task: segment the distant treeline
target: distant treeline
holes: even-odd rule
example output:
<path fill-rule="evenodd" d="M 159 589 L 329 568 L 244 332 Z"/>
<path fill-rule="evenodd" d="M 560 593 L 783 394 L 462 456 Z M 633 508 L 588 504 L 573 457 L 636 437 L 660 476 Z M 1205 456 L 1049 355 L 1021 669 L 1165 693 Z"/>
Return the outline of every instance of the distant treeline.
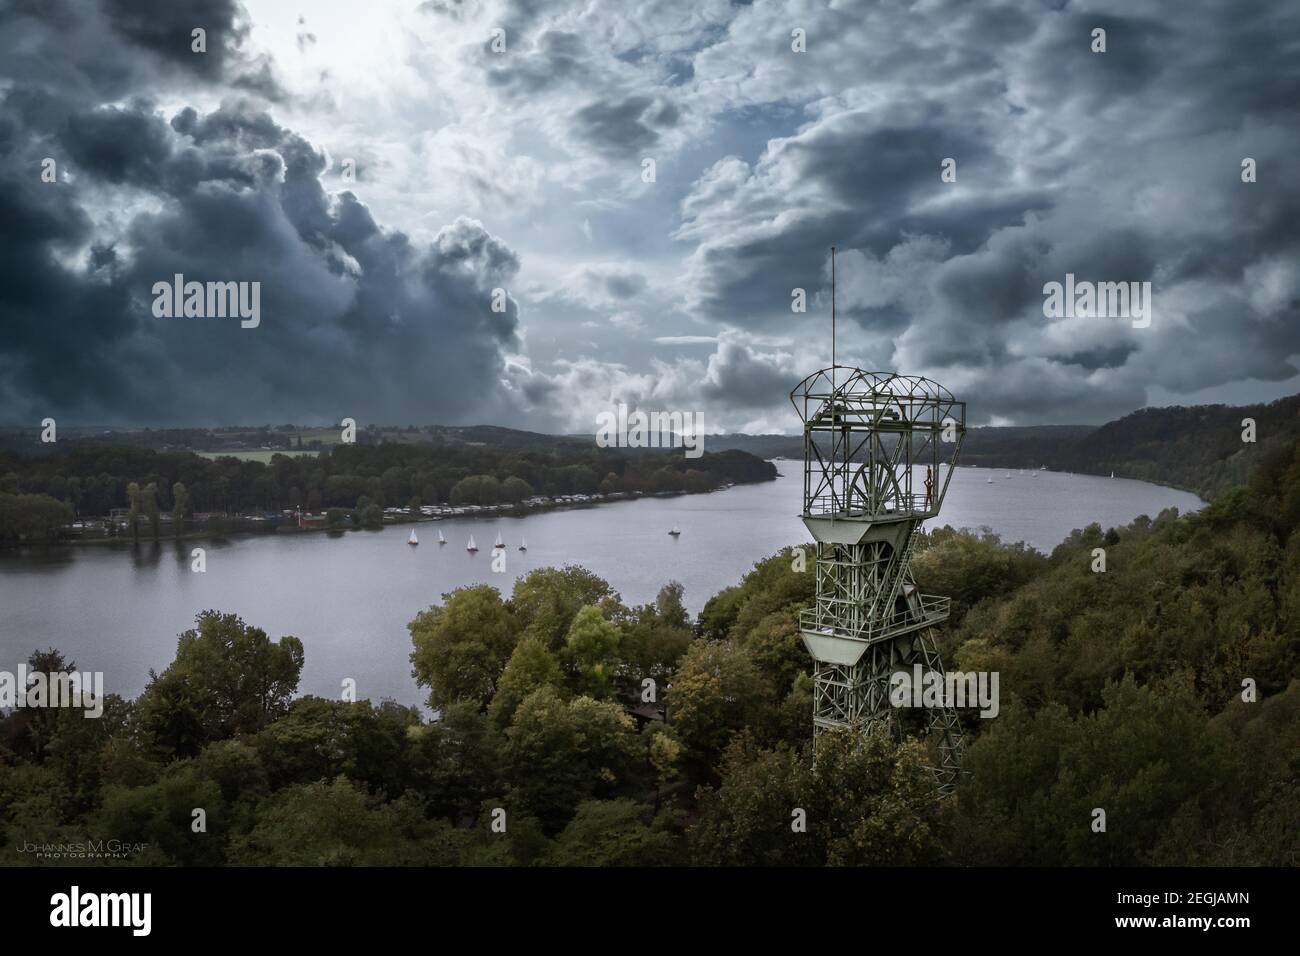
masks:
<path fill-rule="evenodd" d="M 548 451 L 519 451 L 482 447 L 436 447 L 387 443 L 378 445 L 338 445 L 318 456 L 276 456 L 268 463 L 225 457 L 210 460 L 192 452 L 113 447 L 78 447 L 65 454 L 30 458 L 0 452 L 0 541 L 39 540 L 72 515 L 97 516 L 132 505 L 131 485 L 137 486 L 137 509 L 183 515 L 199 512 L 245 513 L 303 507 L 316 512 L 327 508 L 406 507 L 442 502 L 488 505 L 514 502 L 536 495 L 703 492 L 729 484 L 774 479 L 775 467 L 740 451 L 712 453 L 688 460 L 679 452 L 646 456 L 563 443 Z"/>
<path fill-rule="evenodd" d="M 0 426 L 0 452 L 9 451 L 30 456 L 44 456 L 75 447 L 127 447 L 160 450 L 190 450 L 216 452 L 246 450 L 324 450 L 339 442 L 342 426 L 316 427 L 288 423 L 279 425 L 236 425 L 213 428 L 192 427 L 111 429 L 93 426 L 59 425 L 57 445 L 41 443 L 42 426 Z M 369 446 L 384 443 L 421 444 L 435 447 L 486 446 L 505 449 L 549 451 L 562 444 L 591 444 L 592 436 L 559 436 L 490 425 L 460 426 L 430 425 L 358 425 L 355 443 Z"/>

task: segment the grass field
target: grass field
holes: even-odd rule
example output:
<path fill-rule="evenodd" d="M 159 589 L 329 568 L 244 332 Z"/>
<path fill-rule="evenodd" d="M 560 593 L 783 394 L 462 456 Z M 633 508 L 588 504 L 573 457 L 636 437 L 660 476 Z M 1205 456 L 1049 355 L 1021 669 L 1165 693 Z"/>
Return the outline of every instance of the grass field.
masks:
<path fill-rule="evenodd" d="M 328 428 L 312 429 L 304 428 L 292 433 L 296 437 L 300 438 L 305 444 L 314 440 L 320 441 L 324 445 L 340 443 L 341 431 L 335 428 Z"/>
<path fill-rule="evenodd" d="M 242 450 L 237 449 L 226 451 L 195 451 L 196 454 L 209 459 L 216 459 L 222 457 L 234 457 L 242 460 L 255 461 L 269 464 L 273 455 L 280 454 L 291 456 L 311 456 L 319 454 L 319 452 L 308 450 L 276 450 L 254 449 Z"/>

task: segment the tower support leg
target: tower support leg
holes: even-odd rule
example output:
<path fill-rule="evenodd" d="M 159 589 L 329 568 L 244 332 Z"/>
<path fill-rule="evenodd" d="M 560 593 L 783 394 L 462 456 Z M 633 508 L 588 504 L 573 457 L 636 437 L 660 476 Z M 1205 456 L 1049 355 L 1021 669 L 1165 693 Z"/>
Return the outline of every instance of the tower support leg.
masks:
<path fill-rule="evenodd" d="M 890 699 L 892 674 L 901 671 L 911 674 L 918 663 L 924 672 L 936 672 L 942 678 L 944 669 L 929 628 L 891 640 L 880 641 L 867 648 L 857 663 L 852 665 L 817 661 L 814 673 L 814 737 L 829 729 L 856 728 L 866 735 L 883 726 L 896 741 L 904 735 L 904 723 L 920 724 L 921 735 L 937 750 L 937 765 L 932 768 L 941 797 L 951 793 L 958 779 L 963 748 L 963 740 L 958 713 L 945 701 L 943 706 L 922 709 L 919 713 L 911 708 L 895 708 Z M 903 714 L 910 710 L 914 717 L 905 721 Z"/>

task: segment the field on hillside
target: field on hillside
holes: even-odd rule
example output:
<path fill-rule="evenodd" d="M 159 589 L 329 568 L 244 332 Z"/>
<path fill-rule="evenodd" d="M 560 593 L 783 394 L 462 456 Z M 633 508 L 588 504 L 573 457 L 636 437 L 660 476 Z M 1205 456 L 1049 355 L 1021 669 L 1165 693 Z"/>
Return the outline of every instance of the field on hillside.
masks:
<path fill-rule="evenodd" d="M 242 460 L 260 462 L 264 464 L 269 464 L 273 456 L 278 454 L 292 457 L 303 456 L 313 456 L 320 453 L 316 451 L 292 449 L 233 449 L 222 451 L 196 451 L 195 453 L 202 457 L 214 460 L 223 457 L 232 457 Z"/>

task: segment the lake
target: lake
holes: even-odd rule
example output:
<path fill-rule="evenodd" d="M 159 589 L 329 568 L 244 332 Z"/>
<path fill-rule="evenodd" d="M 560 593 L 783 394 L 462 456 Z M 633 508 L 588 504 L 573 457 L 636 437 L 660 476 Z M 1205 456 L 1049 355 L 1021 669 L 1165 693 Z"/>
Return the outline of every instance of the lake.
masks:
<path fill-rule="evenodd" d="M 517 577 L 535 568 L 577 563 L 607 579 L 629 605 L 651 601 L 665 581 L 681 580 L 692 613 L 720 589 L 735 583 L 756 561 L 790 544 L 810 540 L 800 521 L 801 462 L 777 461 L 782 478 L 701 495 L 653 498 L 542 512 L 518 518 L 457 518 L 416 525 L 421 545 L 408 547 L 409 524 L 330 537 L 323 533 L 238 537 L 228 541 L 88 546 L 0 553 L 0 669 L 14 672 L 35 648 L 57 647 L 83 670 L 104 671 L 105 690 L 133 698 L 146 684 L 150 667 L 162 671 L 174 657 L 176 638 L 204 608 L 233 612 L 272 635 L 294 634 L 304 641 L 306 656 L 299 692 L 337 698 L 344 678 L 356 679 L 358 697 L 421 704 L 423 694 L 410 676 L 408 620 L 455 587 L 487 582 L 508 592 Z M 1074 529 L 1095 521 L 1108 528 L 1172 507 L 1192 512 L 1204 504 L 1193 494 L 1142 482 L 1055 473 L 959 467 L 952 480 L 938 524 L 990 528 L 1009 541 L 1020 540 L 1048 552 Z M 491 546 L 499 531 L 507 544 L 506 573 L 492 572 Z M 199 543 L 207 549 L 207 573 L 191 573 L 189 551 Z M 482 550 L 470 555 L 464 548 L 471 532 Z M 435 541 L 440 528 L 450 542 L 441 548 Z M 667 533 L 676 524 L 682 532 L 676 539 Z M 529 550 L 516 550 L 523 535 Z"/>

